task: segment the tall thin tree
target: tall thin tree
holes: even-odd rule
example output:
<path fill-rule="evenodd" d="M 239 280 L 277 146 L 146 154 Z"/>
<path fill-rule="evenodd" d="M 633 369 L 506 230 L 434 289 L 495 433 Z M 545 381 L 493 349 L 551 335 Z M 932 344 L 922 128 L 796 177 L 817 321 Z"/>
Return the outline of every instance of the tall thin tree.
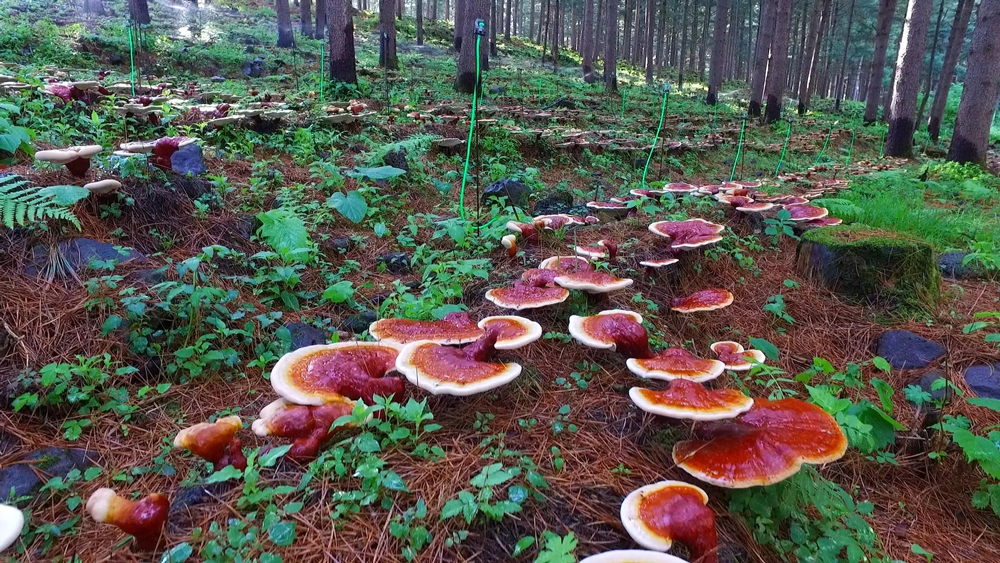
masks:
<path fill-rule="evenodd" d="M 927 103 L 930 93 L 938 46 L 942 20 L 945 12 L 945 0 L 941 0 L 934 29 L 928 64 L 927 72 L 924 83 L 924 87 L 916 118 L 915 127 L 918 128 L 922 122 Z"/>
<path fill-rule="evenodd" d="M 772 52 L 765 88 L 766 107 L 764 112 L 765 122 L 771 123 L 781 118 L 786 80 L 789 66 L 788 54 L 791 30 L 791 22 L 792 0 L 777 0 L 775 11 L 775 27 L 772 45 Z"/>
<path fill-rule="evenodd" d="M 278 33 L 277 46 L 283 48 L 294 47 L 294 42 L 289 5 L 287 0 L 275 0 L 275 9 L 277 16 L 277 27 Z"/>
<path fill-rule="evenodd" d="M 618 0 L 606 0 L 606 9 L 605 36 L 604 73 L 605 91 L 609 93 L 617 92 L 617 54 L 618 32 Z"/>
<path fill-rule="evenodd" d="M 750 116 L 760 116 L 762 111 L 762 103 L 764 92 L 766 75 L 768 71 L 768 59 L 775 31 L 775 21 L 777 0 L 762 0 L 761 5 L 759 30 L 754 59 L 753 76 L 751 83 L 748 112 Z"/>
<path fill-rule="evenodd" d="M 463 38 L 466 30 L 466 7 L 474 0 L 454 0 L 454 6 L 455 12 L 453 38 L 453 45 L 457 53 L 461 51 Z"/>
<path fill-rule="evenodd" d="M 821 0 L 822 10 L 819 18 L 809 39 L 813 46 L 808 56 L 809 61 L 805 69 L 804 82 L 800 82 L 800 88 L 798 104 L 798 112 L 801 116 L 807 111 L 810 101 L 811 93 L 818 81 L 820 55 L 824 30 L 828 26 L 830 19 L 831 0 Z"/>
<path fill-rule="evenodd" d="M 418 45 L 423 45 L 424 41 L 424 31 L 423 27 L 424 9 L 423 0 L 416 0 L 416 13 L 415 17 L 416 35 L 416 41 Z M 433 2 L 435 0 L 429 0 Z"/>
<path fill-rule="evenodd" d="M 978 9 L 977 22 L 973 34 L 964 86 L 951 143 L 947 157 L 950 161 L 985 163 L 991 126 L 1000 87 L 1000 16 L 1000 0 L 982 0 Z"/>
<path fill-rule="evenodd" d="M 839 78 L 836 87 L 836 95 L 835 108 L 839 113 L 841 105 L 842 95 L 846 93 L 846 78 L 848 54 L 850 49 L 852 28 L 854 19 L 855 5 L 855 0 L 851 0 L 842 56 Z"/>
<path fill-rule="evenodd" d="M 928 133 L 932 141 L 937 142 L 939 138 L 941 124 L 957 62 L 963 48 L 974 3 L 974 0 L 959 0 L 949 38 L 932 106 L 928 123 Z"/>
<path fill-rule="evenodd" d="M 465 0 L 467 7 L 465 19 L 467 23 L 464 27 L 460 53 L 458 61 L 456 79 L 454 87 L 459 92 L 470 94 L 477 88 L 476 66 L 477 22 L 482 21 L 484 26 L 481 32 L 483 37 L 489 38 L 489 32 L 486 28 L 489 16 L 490 6 L 490 0 Z M 488 66 L 488 46 L 480 45 L 480 55 L 479 64 L 481 70 L 486 70 Z"/>
<path fill-rule="evenodd" d="M 311 0 L 299 0 L 300 24 L 300 31 L 303 36 L 308 37 L 314 36 L 313 27 Z"/>
<path fill-rule="evenodd" d="M 909 157 L 912 151 L 917 97 L 920 84 L 920 77 L 933 5 L 933 0 L 909 0 L 896 65 L 896 73 L 892 97 L 888 131 L 885 144 L 885 152 L 886 156 Z"/>
<path fill-rule="evenodd" d="M 873 61 L 871 67 L 867 92 L 864 119 L 865 124 L 874 123 L 878 118 L 879 103 L 882 95 L 887 50 L 892 23 L 896 8 L 897 0 L 879 0 L 879 7 L 877 19 L 873 53 Z"/>
<path fill-rule="evenodd" d="M 822 20 L 823 4 L 829 0 L 814 0 L 812 14 L 810 18 L 809 31 L 806 35 L 806 42 L 801 54 L 801 59 L 799 67 L 799 73 L 797 93 L 797 97 L 799 100 L 799 113 L 804 113 L 804 105 L 800 102 L 804 99 L 813 65 L 814 55 L 817 48 L 817 41 Z"/>
<path fill-rule="evenodd" d="M 396 46 L 396 19 L 394 15 L 396 0 L 379 0 L 379 37 L 380 41 L 379 60 L 379 65 L 385 68 L 394 70 L 398 68 L 398 62 Z"/>
<path fill-rule="evenodd" d="M 350 0 L 329 0 L 327 8 L 327 19 L 330 49 L 329 66 L 331 79 L 351 84 L 357 84 L 356 58 L 354 42 L 354 31 Z"/>
<path fill-rule="evenodd" d="M 595 51 L 594 18 L 594 0 L 584 0 L 584 11 L 582 37 L 582 71 L 584 80 L 588 82 L 593 82 L 593 66 Z"/>
<path fill-rule="evenodd" d="M 646 4 L 645 37 L 645 79 L 647 84 L 652 84 L 654 75 L 654 56 L 653 47 L 654 31 L 656 20 L 656 0 L 647 0 Z"/>
<path fill-rule="evenodd" d="M 718 91 L 721 86 L 726 66 L 727 36 L 726 32 L 730 0 L 716 0 L 716 10 L 713 34 L 713 43 L 710 61 L 708 90 L 706 103 L 710 105 L 716 105 L 718 98 Z"/>
<path fill-rule="evenodd" d="M 678 91 L 682 91 L 684 83 L 685 61 L 685 54 L 689 38 L 688 33 L 688 24 L 689 6 L 690 0 L 684 0 L 684 7 L 681 26 L 681 38 L 678 70 L 677 85 Z"/>
<path fill-rule="evenodd" d="M 326 19 L 328 0 L 316 0 L 315 15 L 315 39 L 322 39 L 326 37 L 326 25 L 327 27 Z"/>

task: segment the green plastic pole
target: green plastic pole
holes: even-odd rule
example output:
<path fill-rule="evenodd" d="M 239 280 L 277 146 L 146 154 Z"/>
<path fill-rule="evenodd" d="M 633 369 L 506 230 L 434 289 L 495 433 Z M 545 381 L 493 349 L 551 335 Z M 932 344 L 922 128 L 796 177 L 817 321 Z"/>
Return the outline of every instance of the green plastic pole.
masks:
<path fill-rule="evenodd" d="M 624 88 L 622 90 L 622 106 L 621 115 L 622 119 L 624 119 L 626 107 L 626 92 Z"/>
<path fill-rule="evenodd" d="M 884 148 L 885 142 L 888 126 L 886 126 L 886 127 L 883 131 L 882 140 L 880 146 L 879 154 L 879 158 L 882 158 L 884 154 Z"/>
<path fill-rule="evenodd" d="M 132 29 L 131 24 L 128 29 L 128 33 L 130 53 L 130 67 L 131 65 L 130 79 L 132 94 L 133 98 L 136 94 L 135 89 L 135 74 L 134 53 L 134 49 L 132 33 Z"/>
<path fill-rule="evenodd" d="M 787 128 L 786 137 L 783 146 L 781 154 L 775 172 L 775 176 L 778 177 L 786 152 L 789 142 L 791 130 L 791 121 L 789 118 Z"/>
<path fill-rule="evenodd" d="M 653 143 L 644 168 L 642 179 L 642 185 L 644 189 L 646 186 L 646 179 L 650 162 L 655 150 L 658 139 L 663 125 L 667 101 L 667 97 L 669 93 L 669 86 L 665 86 L 658 127 L 654 139 Z"/>
<path fill-rule="evenodd" d="M 480 50 L 482 35 L 477 34 L 476 45 L 476 81 L 473 94 L 469 133 L 468 134 L 466 156 L 460 193 L 459 211 L 462 220 L 467 221 L 464 207 L 464 203 L 471 153 L 471 147 L 473 135 L 476 124 L 476 116 L 478 104 L 478 95 L 480 88 L 481 61 L 480 54 Z M 473 227 L 478 230 L 485 228 L 494 222 L 498 217 L 494 216 L 491 220 L 482 225 Z"/>
<path fill-rule="evenodd" d="M 836 121 L 831 127 L 825 140 L 820 152 L 818 154 L 815 161 L 813 165 L 818 164 L 824 153 L 827 147 L 832 134 L 832 130 L 836 124 Z"/>
<path fill-rule="evenodd" d="M 321 40 L 320 49 L 320 65 L 319 69 L 320 81 L 320 96 L 321 106 L 325 105 L 325 91 L 324 87 L 325 77 L 325 68 L 324 61 L 325 47 L 324 42 L 325 41 Z"/>
<path fill-rule="evenodd" d="M 729 180 L 730 182 L 734 179 L 736 169 L 741 155 L 745 129 L 746 121 L 747 121 L 745 117 L 742 122 L 740 135 L 739 137 L 737 154 L 736 155 L 734 162 Z"/>

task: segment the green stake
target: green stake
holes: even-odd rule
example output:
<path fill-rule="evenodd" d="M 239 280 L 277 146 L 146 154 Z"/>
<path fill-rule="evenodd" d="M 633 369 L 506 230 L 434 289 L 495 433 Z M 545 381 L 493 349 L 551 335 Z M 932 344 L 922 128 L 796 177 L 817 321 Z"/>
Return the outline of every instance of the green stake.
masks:
<path fill-rule="evenodd" d="M 320 96 L 321 106 L 323 106 L 325 98 L 324 83 L 325 75 L 324 64 L 325 44 L 324 46 L 325 37 L 324 40 L 321 40 L 320 49 L 320 64 L 319 68 L 320 82 Z"/>
<path fill-rule="evenodd" d="M 815 160 L 813 165 L 818 164 L 824 153 L 827 147 L 832 134 L 833 129 L 838 122 L 834 122 L 830 129 L 822 147 Z"/>
<path fill-rule="evenodd" d="M 786 135 L 781 154 L 775 172 L 775 176 L 778 177 L 785 156 L 789 141 L 790 137 L 791 129 L 791 119 L 788 119 L 788 123 Z"/>
<path fill-rule="evenodd" d="M 135 75 L 134 52 L 134 48 L 132 34 L 132 29 L 131 25 L 128 29 L 128 33 L 130 53 L 130 61 L 131 69 L 130 78 L 132 94 L 133 98 L 136 94 L 135 89 Z"/>
<path fill-rule="evenodd" d="M 887 125 L 883 131 L 882 140 L 880 146 L 879 154 L 879 158 L 882 158 L 884 153 L 883 154 L 886 137 L 888 127 Z"/>
<path fill-rule="evenodd" d="M 626 92 L 624 88 L 622 90 L 622 106 L 621 115 L 622 119 L 624 119 L 626 106 Z"/>
<path fill-rule="evenodd" d="M 741 155 L 743 142 L 744 138 L 745 127 L 747 120 L 745 117 L 742 121 L 741 130 L 738 143 L 738 148 L 737 152 L 732 169 L 729 181 L 732 181 L 735 175 L 735 172 Z"/>
<path fill-rule="evenodd" d="M 651 149 L 644 168 L 642 179 L 642 185 L 644 189 L 646 186 L 646 179 L 650 162 L 655 150 L 656 146 L 662 127 L 664 119 L 669 91 L 669 84 L 665 84 L 663 88 L 664 93 L 661 108 L 661 113 L 658 126 Z"/>

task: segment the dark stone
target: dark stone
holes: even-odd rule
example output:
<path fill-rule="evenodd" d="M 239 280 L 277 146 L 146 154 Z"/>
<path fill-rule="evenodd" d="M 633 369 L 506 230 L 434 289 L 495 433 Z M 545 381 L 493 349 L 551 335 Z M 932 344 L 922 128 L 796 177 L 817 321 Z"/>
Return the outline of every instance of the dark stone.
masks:
<path fill-rule="evenodd" d="M 192 143 L 182 147 L 173 153 L 170 158 L 171 164 L 171 169 L 181 175 L 191 175 L 196 176 L 204 173 L 206 169 L 203 160 L 203 155 L 201 147 L 196 143 Z"/>
<path fill-rule="evenodd" d="M 120 263 L 132 261 L 139 262 L 145 262 L 147 257 L 133 249 L 121 248 L 121 252 L 112 244 L 85 238 L 78 238 L 58 243 L 59 249 L 67 264 L 76 271 L 84 270 L 95 260 L 103 261 L 116 260 Z M 39 245 L 32 248 L 32 255 L 24 271 L 27 276 L 36 276 L 45 268 L 49 261 L 49 248 L 43 245 Z"/>
<path fill-rule="evenodd" d="M 213 82 L 218 83 L 225 82 L 226 78 L 225 77 L 216 75 L 217 76 L 212 76 L 210 80 Z"/>
<path fill-rule="evenodd" d="M 494 86 L 489 89 L 489 93 L 493 96 L 501 96 L 506 94 L 506 88 L 503 86 Z"/>
<path fill-rule="evenodd" d="M 977 396 L 989 398 L 1000 399 L 1000 362 L 992 365 L 974 365 L 966 369 L 963 375 L 970 388 L 975 392 Z"/>
<path fill-rule="evenodd" d="M 378 256 L 377 262 L 385 265 L 387 271 L 393 274 L 405 274 L 411 271 L 410 257 L 406 253 L 398 252 L 391 252 Z"/>
<path fill-rule="evenodd" d="M 22 462 L 14 464 L 0 470 L 0 498 L 6 499 L 13 487 L 15 497 L 29 495 L 36 491 L 49 479 L 55 477 L 65 477 L 71 470 L 76 469 L 83 471 L 95 465 L 99 459 L 96 453 L 88 450 L 80 449 L 63 449 L 55 447 L 46 447 L 29 453 Z"/>
<path fill-rule="evenodd" d="M 981 277 L 983 272 L 972 263 L 968 264 L 962 264 L 967 254 L 960 252 L 949 252 L 940 256 L 936 262 L 944 278 L 958 280 L 975 279 Z"/>
<path fill-rule="evenodd" d="M 367 311 L 345 317 L 341 322 L 338 329 L 352 332 L 355 334 L 360 334 L 368 330 L 370 325 L 377 320 L 377 316 L 374 312 Z"/>
<path fill-rule="evenodd" d="M 529 197 L 531 192 L 531 188 L 522 182 L 517 180 L 509 179 L 502 179 L 487 186 L 482 196 L 484 203 L 487 199 L 506 197 L 508 204 L 514 205 L 520 207 L 527 207 Z"/>
<path fill-rule="evenodd" d="M 904 330 L 890 330 L 883 333 L 878 339 L 876 353 L 887 360 L 894 369 L 917 369 L 925 367 L 944 356 L 946 352 L 945 348 L 941 344 L 924 338 L 912 332 Z"/>
<path fill-rule="evenodd" d="M 573 206 L 573 195 L 567 190 L 557 190 L 550 195 L 544 198 L 537 200 L 532 211 L 534 216 L 565 213 Z"/>
<path fill-rule="evenodd" d="M 183 487 L 170 497 L 171 502 L 168 514 L 168 530 L 172 532 L 179 532 L 190 520 L 190 509 L 200 505 L 219 502 L 217 497 L 227 492 L 235 485 L 233 481 L 187 487 Z"/>
<path fill-rule="evenodd" d="M 167 278 L 166 273 L 168 266 L 164 266 L 156 269 L 144 269 L 133 272 L 137 279 L 148 285 L 154 285 L 165 282 Z"/>
<path fill-rule="evenodd" d="M 259 58 L 255 58 L 254 60 L 245 62 L 242 68 L 243 75 L 253 78 L 257 78 L 265 75 L 265 64 L 263 60 Z"/>
<path fill-rule="evenodd" d="M 936 401 L 947 402 L 951 400 L 953 396 L 953 391 L 951 387 L 947 385 L 939 389 L 934 390 L 933 387 L 934 382 L 940 379 L 948 380 L 946 375 L 939 370 L 931 370 L 924 374 L 915 384 L 931 395 L 932 399 Z"/>
<path fill-rule="evenodd" d="M 397 149 L 386 154 L 383 159 L 385 165 L 394 167 L 408 172 L 409 168 L 406 151 L 402 149 Z"/>
<path fill-rule="evenodd" d="M 289 352 L 308 346 L 327 343 L 328 335 L 326 332 L 304 323 L 290 323 L 283 326 L 291 333 L 291 344 Z"/>
<path fill-rule="evenodd" d="M 334 249 L 339 252 L 345 253 L 351 250 L 355 247 L 354 241 L 349 237 L 336 237 L 331 240 L 331 244 Z"/>
<path fill-rule="evenodd" d="M 112 53 L 109 58 L 109 63 L 116 66 L 119 65 L 124 64 L 124 60 L 122 56 L 117 53 Z"/>
<path fill-rule="evenodd" d="M 237 220 L 238 231 L 241 238 L 249 241 L 262 225 L 261 220 L 256 215 L 248 214 L 240 214 Z"/>

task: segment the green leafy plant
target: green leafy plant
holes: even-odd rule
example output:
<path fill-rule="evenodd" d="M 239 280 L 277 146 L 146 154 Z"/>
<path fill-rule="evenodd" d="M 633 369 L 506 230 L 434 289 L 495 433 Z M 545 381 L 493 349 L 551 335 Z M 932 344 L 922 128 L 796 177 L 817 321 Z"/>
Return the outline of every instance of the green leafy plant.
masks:
<path fill-rule="evenodd" d="M 80 220 L 67 208 L 89 194 L 87 190 L 74 186 L 55 186 L 43 188 L 32 187 L 26 179 L 13 176 L 0 176 L 0 222 L 9 229 L 19 226 L 27 226 L 46 219 L 65 220 L 81 230 Z"/>

